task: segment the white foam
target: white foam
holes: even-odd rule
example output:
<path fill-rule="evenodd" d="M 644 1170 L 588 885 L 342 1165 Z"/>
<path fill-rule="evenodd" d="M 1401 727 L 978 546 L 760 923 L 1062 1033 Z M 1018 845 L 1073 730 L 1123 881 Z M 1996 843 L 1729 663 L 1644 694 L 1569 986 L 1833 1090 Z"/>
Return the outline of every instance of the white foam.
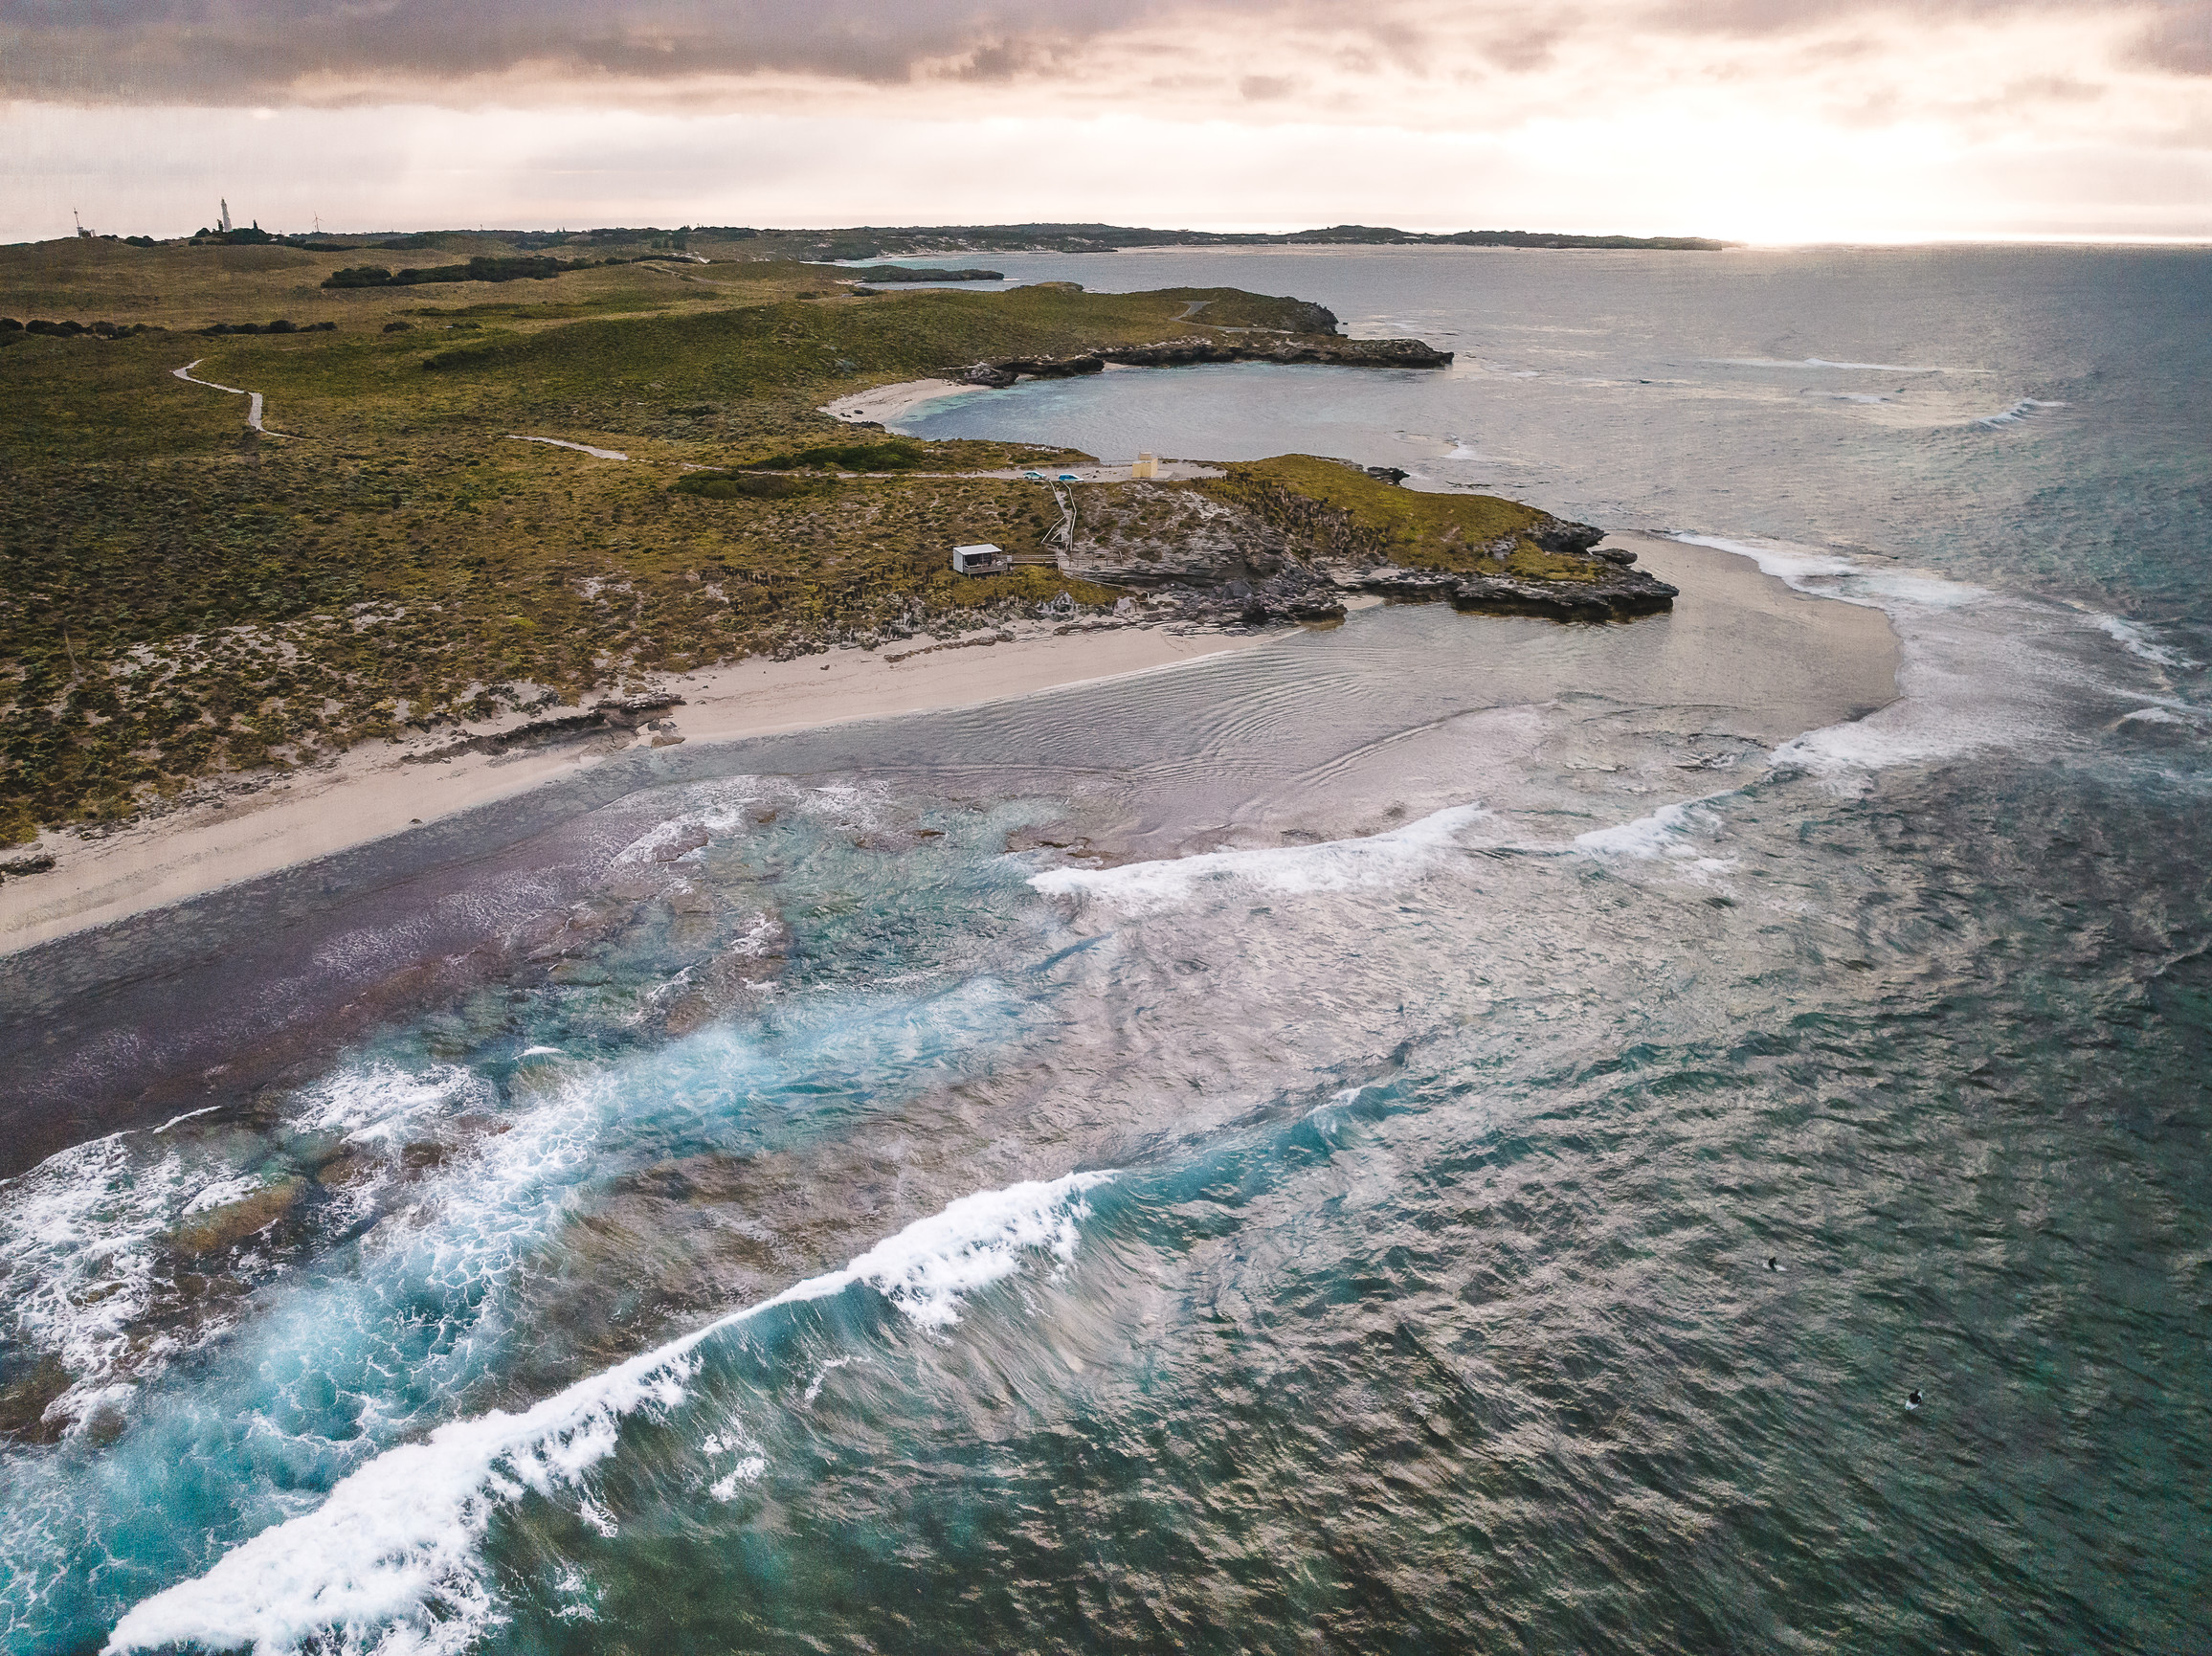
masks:
<path fill-rule="evenodd" d="M 1766 573 L 1797 591 L 1817 595 L 1849 598 L 1847 594 L 1819 583 L 1828 578 L 1854 576 L 1864 572 L 1861 565 L 1834 553 L 1792 544 L 1743 540 L 1701 534 L 1676 533 L 1668 537 L 1682 543 L 1705 547 L 1750 558 Z"/>
<path fill-rule="evenodd" d="M 151 1159 L 136 1154 L 121 1131 L 61 1151 L 9 1183 L 0 1201 L 0 1254 L 12 1267 L 0 1282 L 0 1309 L 11 1344 L 53 1354 L 73 1381 L 45 1410 L 47 1420 L 81 1424 L 103 1403 L 118 1403 L 130 1392 L 120 1376 L 159 1363 L 151 1354 L 134 1349 L 135 1327 L 150 1308 L 165 1263 L 163 1242 L 194 1193 L 211 1183 L 208 1175 L 176 1151 L 166 1148 Z"/>
<path fill-rule="evenodd" d="M 1819 359 L 1727 358 L 1707 360 L 1725 366 L 1770 369 L 1811 369 L 1843 370 L 1865 370 L 1922 374 L 1953 371 L 1943 368 L 1930 365 L 1903 365 Z"/>
<path fill-rule="evenodd" d="M 1773 764 L 1809 770 L 1842 792 L 1861 791 L 1873 772 L 1898 764 L 1950 759 L 1979 750 L 2044 742 L 2068 727 L 2082 728 L 2083 695 L 2141 698 L 2140 693 L 2102 680 L 2069 641 L 2084 624 L 2080 612 L 1918 571 L 1860 562 L 1819 548 L 1781 543 L 1678 533 L 1672 539 L 1744 555 L 1796 591 L 1882 610 L 1901 642 L 1897 700 L 1864 718 L 1804 733 L 1774 750 Z"/>
<path fill-rule="evenodd" d="M 802 1401 L 805 1406 L 811 1406 L 817 1399 L 828 1375 L 860 1359 L 852 1354 L 845 1354 L 830 1359 L 822 1364 L 811 1380 L 804 1393 Z"/>
<path fill-rule="evenodd" d="M 717 839 L 745 826 L 747 811 L 767 804 L 844 829 L 865 832 L 883 828 L 899 815 L 887 782 L 836 783 L 808 788 L 773 777 L 739 776 L 688 786 L 667 797 L 672 816 L 637 836 L 614 855 L 616 866 L 655 862 L 655 852 L 686 829 L 702 829 Z"/>
<path fill-rule="evenodd" d="M 1977 418 L 1973 423 L 1980 426 L 1993 428 L 2020 423 L 2034 416 L 2042 410 L 2069 407 L 2065 401 L 2047 401 L 2025 397 L 2000 413 Z"/>
<path fill-rule="evenodd" d="M 441 1065 L 422 1073 L 406 1073 L 382 1063 L 336 1071 L 304 1096 L 296 1125 L 305 1131 L 343 1131 L 350 1142 L 388 1146 L 419 1127 L 425 1118 L 471 1103 L 489 1108 L 497 1106 L 497 1094 L 488 1082 L 458 1065 Z"/>
<path fill-rule="evenodd" d="M 1397 829 L 1365 838 L 1279 848 L 1219 851 L 1106 869 L 1058 868 L 1034 875 L 1029 884 L 1042 893 L 1084 897 L 1134 912 L 1181 904 L 1202 884 L 1233 881 L 1285 894 L 1336 890 L 1406 881 L 1416 876 L 1453 846 L 1453 837 L 1466 825 L 1489 814 L 1477 804 L 1445 808 Z"/>
<path fill-rule="evenodd" d="M 2201 664 L 2168 647 L 2156 644 L 2140 626 L 2117 616 L 2098 614 L 2091 622 L 2131 654 L 2157 665 L 2178 669 L 2193 669 Z"/>
<path fill-rule="evenodd" d="M 742 1487 L 756 1482 L 765 1471 L 767 1464 L 764 1457 L 753 1455 L 743 1459 L 728 1472 L 710 1486 L 709 1491 L 716 1500 L 726 1502 L 734 1498 Z"/>
<path fill-rule="evenodd" d="M 112 1653 L 185 1645 L 284 1656 L 313 1643 L 365 1652 L 460 1651 L 498 1615 L 477 1549 L 496 1511 L 529 1491 L 592 1503 L 583 1476 L 614 1449 L 623 1419 L 642 1411 L 669 1412 L 683 1401 L 701 1343 L 774 1307 L 822 1299 L 865 1283 L 916 1323 L 933 1329 L 955 1320 L 962 1298 L 1013 1273 L 1026 1256 L 1046 1252 L 1063 1265 L 1076 1252 L 1086 1192 L 1113 1175 L 1088 1173 L 966 1197 L 827 1273 L 570 1387 L 518 1416 L 500 1411 L 441 1426 L 425 1441 L 387 1450 L 340 1482 L 317 1510 L 271 1527 L 225 1555 L 210 1571 L 144 1600 L 123 1617 L 103 1649 Z M 614 1521 L 593 1504 L 585 1517 Z"/>
<path fill-rule="evenodd" d="M 220 1109 L 223 1106 L 217 1105 L 194 1109 L 170 1118 L 151 1130 L 157 1136 L 165 1134 L 171 1129 L 184 1122 Z"/>
<path fill-rule="evenodd" d="M 2188 727 L 2192 721 L 2164 707 L 2152 706 L 2137 709 L 2122 716 L 2118 723 L 2139 723 Z"/>
<path fill-rule="evenodd" d="M 1686 839 L 1696 826 L 1716 824 L 1718 820 L 1707 807 L 1713 801 L 1730 796 L 1736 790 L 1730 790 L 1673 803 L 1627 822 L 1579 835 L 1573 843 L 1585 854 L 1631 857 L 1638 859 L 1684 859 L 1699 857 L 1696 851 Z"/>

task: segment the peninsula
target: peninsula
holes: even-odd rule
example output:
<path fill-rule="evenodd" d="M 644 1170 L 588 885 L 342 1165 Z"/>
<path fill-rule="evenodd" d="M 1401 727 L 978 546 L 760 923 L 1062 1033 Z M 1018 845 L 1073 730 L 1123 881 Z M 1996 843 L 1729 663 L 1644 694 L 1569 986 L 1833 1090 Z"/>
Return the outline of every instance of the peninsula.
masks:
<path fill-rule="evenodd" d="M 0 845 L 123 824 L 334 760 L 360 744 L 506 742 L 522 729 L 645 742 L 678 739 L 640 713 L 675 676 L 748 660 L 785 664 L 843 646 L 891 660 L 1039 626 L 1064 640 L 1113 630 L 1212 636 L 1332 618 L 1348 596 L 1445 600 L 1463 609 L 1595 620 L 1648 613 L 1674 595 L 1589 528 L 1502 499 L 1415 493 L 1352 463 L 1305 456 L 1233 465 L 1170 464 L 1149 479 L 1048 445 L 900 438 L 870 416 L 918 381 L 942 391 L 1128 365 L 1285 360 L 1398 370 L 1442 368 L 1452 357 L 1415 340 L 1351 341 L 1323 306 L 1224 288 L 1102 296 L 1062 281 L 989 294 L 925 288 L 878 295 L 798 259 L 741 257 L 739 245 L 658 233 L 587 233 L 551 253 L 540 237 L 403 237 L 423 264 L 366 263 L 359 237 L 126 243 L 93 237 L 0 250 L 0 448 L 12 479 L 0 511 Z M 1005 554 L 994 573 L 956 574 L 950 548 L 981 543 Z M 1095 667 L 1071 659 L 1070 678 L 1188 656 L 1191 642 Z"/>

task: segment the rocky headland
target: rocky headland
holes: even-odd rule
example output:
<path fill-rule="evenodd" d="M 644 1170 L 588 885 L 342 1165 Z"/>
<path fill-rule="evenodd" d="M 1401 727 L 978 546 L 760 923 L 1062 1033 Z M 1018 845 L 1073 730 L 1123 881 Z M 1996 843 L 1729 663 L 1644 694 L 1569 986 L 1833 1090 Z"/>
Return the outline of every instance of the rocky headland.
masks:
<path fill-rule="evenodd" d="M 963 385 L 1002 389 L 1023 378 L 1066 378 L 1100 373 L 1108 364 L 1134 367 L 1181 367 L 1204 364 L 1249 363 L 1306 364 L 1349 367 L 1428 369 L 1448 367 L 1455 355 L 1414 339 L 1355 340 L 1325 333 L 1278 335 L 1262 333 L 1235 339 L 1195 336 L 1096 350 L 1066 356 L 1018 356 L 984 360 L 946 370 L 944 377 Z"/>
<path fill-rule="evenodd" d="M 1669 609 L 1678 590 L 1635 567 L 1635 551 L 1599 546 L 1605 531 L 1493 496 L 1416 492 L 1398 486 L 1402 473 L 1310 456 L 1227 464 L 1217 478 L 1192 482 L 1127 482 L 1072 489 L 1057 538 L 1061 571 L 1097 586 L 1136 590 L 1151 608 L 1171 604 L 1195 618 L 1253 624 L 1338 618 L 1347 594 L 1371 594 L 1397 601 L 1442 601 L 1462 611 L 1588 621 L 1625 619 Z"/>

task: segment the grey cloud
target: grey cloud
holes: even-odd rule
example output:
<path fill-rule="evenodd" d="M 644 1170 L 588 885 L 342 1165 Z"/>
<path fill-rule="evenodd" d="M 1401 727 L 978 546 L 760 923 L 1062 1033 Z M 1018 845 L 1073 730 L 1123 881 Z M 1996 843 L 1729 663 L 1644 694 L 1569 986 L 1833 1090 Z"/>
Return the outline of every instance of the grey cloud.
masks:
<path fill-rule="evenodd" d="M 1799 33 L 1839 21 L 1876 15 L 1901 16 L 1917 22 L 1990 20 L 2025 14 L 2073 12 L 2096 15 L 2110 9 L 2093 0 L 1659 0 L 1645 15 L 1651 23 L 1674 33 L 1696 34 L 1772 35 Z M 2140 66 L 2189 75 L 2212 75 L 2212 0 L 2141 0 L 2131 9 L 2149 16 L 2129 56 Z"/>
<path fill-rule="evenodd" d="M 1855 16 L 1898 15 L 1925 21 L 2096 7 L 2098 0 L 0 0 L 0 96 L 92 102 L 256 103 L 302 96 L 433 96 L 442 87 L 525 69 L 570 86 L 782 73 L 885 86 L 926 76 L 982 84 L 1073 75 L 1087 45 L 1103 36 L 1153 25 L 1182 25 L 1201 62 L 1246 98 L 1264 98 L 1267 77 L 1240 69 L 1238 40 L 1305 29 L 1331 41 L 1331 60 L 1344 71 L 1419 75 L 1459 66 L 1436 61 L 1434 40 L 1453 39 L 1477 61 L 1512 74 L 1543 69 L 1555 46 L 1592 30 L 1714 35 L 1789 35 Z M 2151 12 L 2136 52 L 2141 61 L 2173 72 L 2212 74 L 2212 0 L 2146 0 Z"/>
<path fill-rule="evenodd" d="M 943 60 L 953 73 L 988 79 L 1047 66 L 1067 44 L 1158 14 L 1191 10 L 1187 0 L 0 0 L 0 88 L 12 95 L 84 101 L 179 99 L 190 101 L 253 101 L 316 78 L 431 84 L 542 63 L 567 78 L 650 78 L 784 71 L 881 84 L 906 79 L 920 63 Z M 1260 9 L 1267 0 L 1197 0 L 1203 11 Z"/>
<path fill-rule="evenodd" d="M 2199 3 L 2172 7 L 2148 27 L 2136 45 L 2136 59 L 2150 66 L 2196 76 L 2212 75 L 2212 4 Z"/>

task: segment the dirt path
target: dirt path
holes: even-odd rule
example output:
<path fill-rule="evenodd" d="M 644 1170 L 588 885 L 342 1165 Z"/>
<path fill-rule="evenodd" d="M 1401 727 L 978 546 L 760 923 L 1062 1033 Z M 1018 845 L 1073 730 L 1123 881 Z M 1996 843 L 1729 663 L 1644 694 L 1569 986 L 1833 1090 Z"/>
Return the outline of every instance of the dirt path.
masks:
<path fill-rule="evenodd" d="M 559 447 L 584 453 L 592 457 L 610 460 L 626 461 L 629 458 L 626 452 L 601 448 L 568 440 L 516 434 L 505 434 L 510 440 L 519 440 Z"/>
<path fill-rule="evenodd" d="M 234 394 L 246 395 L 250 400 L 246 424 L 250 429 L 267 436 L 287 436 L 293 435 L 269 431 L 263 424 L 264 398 L 262 393 L 225 386 L 194 377 L 190 370 L 199 365 L 204 358 L 193 361 L 172 371 L 175 377 L 187 382 Z"/>

